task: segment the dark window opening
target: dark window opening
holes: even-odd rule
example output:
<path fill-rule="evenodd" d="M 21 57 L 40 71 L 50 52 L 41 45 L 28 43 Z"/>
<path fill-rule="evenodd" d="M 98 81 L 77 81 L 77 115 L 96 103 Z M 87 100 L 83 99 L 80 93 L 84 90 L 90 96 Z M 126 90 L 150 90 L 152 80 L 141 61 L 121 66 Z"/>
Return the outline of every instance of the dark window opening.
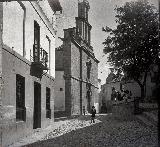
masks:
<path fill-rule="evenodd" d="M 26 121 L 26 115 L 25 100 L 25 78 L 20 75 L 17 74 L 16 77 L 16 120 L 19 121 Z"/>
<path fill-rule="evenodd" d="M 88 61 L 86 62 L 87 70 L 87 78 L 90 79 L 91 66 L 92 66 L 91 60 L 88 58 Z"/>
<path fill-rule="evenodd" d="M 51 55 L 51 42 L 50 38 L 46 35 L 46 37 L 48 41 L 48 55 L 49 53 L 48 57 L 47 61 L 48 59 L 48 66 L 50 70 L 51 64 L 50 66 L 51 61 L 50 63 Z M 50 71 L 49 69 L 49 74 L 51 74 Z"/>
<path fill-rule="evenodd" d="M 50 88 L 47 87 L 46 90 L 46 118 L 50 118 L 51 120 L 51 115 L 50 102 Z"/>
<path fill-rule="evenodd" d="M 34 22 L 34 39 L 33 54 L 33 58 L 34 62 L 39 62 L 40 60 L 40 28 L 39 24 L 35 21 Z"/>
<path fill-rule="evenodd" d="M 63 91 L 63 88 L 60 88 L 60 91 Z"/>

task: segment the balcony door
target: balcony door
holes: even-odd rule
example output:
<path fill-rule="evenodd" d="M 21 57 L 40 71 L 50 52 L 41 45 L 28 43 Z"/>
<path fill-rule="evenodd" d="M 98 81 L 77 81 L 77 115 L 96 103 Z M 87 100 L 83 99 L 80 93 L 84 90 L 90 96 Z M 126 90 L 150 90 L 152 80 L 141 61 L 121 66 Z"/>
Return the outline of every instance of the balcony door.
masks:
<path fill-rule="evenodd" d="M 33 56 L 34 62 L 39 62 L 40 60 L 40 28 L 39 24 L 35 21 L 34 22 L 34 43 L 33 52 Z"/>

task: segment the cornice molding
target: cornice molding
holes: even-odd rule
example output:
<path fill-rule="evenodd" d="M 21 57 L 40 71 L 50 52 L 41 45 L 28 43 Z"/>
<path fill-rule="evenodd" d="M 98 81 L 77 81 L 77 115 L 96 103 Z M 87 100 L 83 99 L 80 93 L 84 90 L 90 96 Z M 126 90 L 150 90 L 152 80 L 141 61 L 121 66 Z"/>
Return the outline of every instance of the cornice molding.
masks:
<path fill-rule="evenodd" d="M 82 46 L 78 43 L 74 37 L 72 37 L 71 40 L 75 45 L 79 47 L 79 49 L 81 49 L 90 57 L 97 63 L 99 63 L 99 60 L 97 59 L 96 58 L 93 53 L 92 53 L 87 49 L 83 46 Z"/>

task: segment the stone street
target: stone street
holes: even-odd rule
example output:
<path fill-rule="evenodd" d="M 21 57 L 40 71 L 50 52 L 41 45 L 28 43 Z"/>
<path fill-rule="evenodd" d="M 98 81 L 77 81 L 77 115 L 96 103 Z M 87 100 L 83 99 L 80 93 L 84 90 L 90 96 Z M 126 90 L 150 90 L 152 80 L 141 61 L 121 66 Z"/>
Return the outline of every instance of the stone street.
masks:
<path fill-rule="evenodd" d="M 27 147 L 157 147 L 157 141 L 158 143 L 157 134 L 157 130 L 156 126 L 152 127 L 149 127 L 140 122 L 134 115 L 131 119 L 127 119 L 120 117 L 115 116 L 112 114 L 108 114 L 106 115 L 97 115 L 95 124 L 90 124 L 90 116 L 80 116 L 80 117 L 68 120 L 64 120 L 64 122 L 67 122 L 61 125 L 56 129 L 52 130 L 39 141 L 29 145 L 24 145 Z"/>

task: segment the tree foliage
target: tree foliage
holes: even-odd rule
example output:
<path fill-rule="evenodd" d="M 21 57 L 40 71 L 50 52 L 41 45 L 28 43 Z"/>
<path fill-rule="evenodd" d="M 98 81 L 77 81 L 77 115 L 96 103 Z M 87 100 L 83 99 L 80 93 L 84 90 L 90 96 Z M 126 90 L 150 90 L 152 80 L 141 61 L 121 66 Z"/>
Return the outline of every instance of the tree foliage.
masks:
<path fill-rule="evenodd" d="M 103 43 L 105 47 L 103 51 L 104 51 L 105 54 L 109 54 L 108 61 L 113 66 L 120 71 L 123 71 L 128 78 L 133 79 L 142 87 L 144 87 L 146 80 L 147 73 L 151 64 L 152 64 L 157 57 L 158 55 L 158 15 L 159 15 L 155 7 L 145 0 L 141 0 L 137 1 L 134 1 L 125 3 L 125 5 L 120 7 L 116 7 L 115 10 L 117 15 L 116 16 L 116 21 L 117 25 L 116 29 L 112 29 L 108 27 L 102 28 L 102 31 L 108 33 L 108 36 Z"/>

